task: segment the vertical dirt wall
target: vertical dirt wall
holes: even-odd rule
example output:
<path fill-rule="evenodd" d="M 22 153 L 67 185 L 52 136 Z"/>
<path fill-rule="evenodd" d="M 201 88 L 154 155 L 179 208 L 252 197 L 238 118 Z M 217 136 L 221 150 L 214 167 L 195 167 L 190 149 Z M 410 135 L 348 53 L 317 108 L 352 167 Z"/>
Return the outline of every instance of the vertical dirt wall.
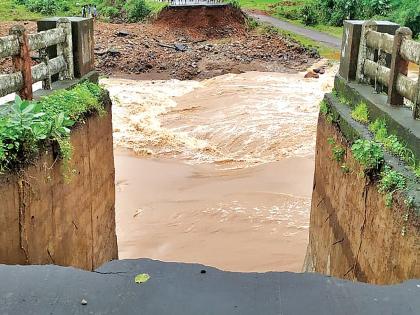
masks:
<path fill-rule="evenodd" d="M 17 174 L 8 174 L 0 175 L 0 263 L 9 264 L 55 264 L 92 270 L 118 256 L 115 226 L 115 189 L 114 181 L 115 175 L 113 153 L 111 101 L 108 97 L 104 100 L 107 111 L 105 116 L 92 115 L 84 124 L 80 124 L 71 132 L 71 140 L 74 150 L 71 165 L 74 173 L 69 182 L 64 179 L 60 160 L 56 160 L 56 155 L 51 147 L 43 149 L 38 160 Z"/>
<path fill-rule="evenodd" d="M 308 250 L 307 266 L 311 265 L 313 271 L 342 278 L 378 284 L 389 284 L 420 277 L 420 228 L 418 216 L 405 208 L 403 200 L 397 200 L 391 208 L 386 206 L 384 196 L 378 192 L 378 187 L 361 174 L 362 169 L 353 158 L 349 147 L 338 128 L 325 120 L 323 115 L 320 115 L 317 132 L 316 157 L 315 173 L 310 224 L 310 242 Z M 346 151 L 344 161 L 338 162 L 332 159 L 331 145 L 327 142 L 329 138 L 335 139 L 336 144 L 343 146 Z M 349 166 L 350 172 L 343 171 L 342 164 Z M 408 221 L 403 218 L 408 211 L 409 215 Z"/>

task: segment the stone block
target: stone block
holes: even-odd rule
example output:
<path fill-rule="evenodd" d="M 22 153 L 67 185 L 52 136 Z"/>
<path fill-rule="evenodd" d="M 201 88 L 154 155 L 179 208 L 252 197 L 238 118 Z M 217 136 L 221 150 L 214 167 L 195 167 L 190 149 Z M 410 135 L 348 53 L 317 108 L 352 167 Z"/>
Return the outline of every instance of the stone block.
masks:
<path fill-rule="evenodd" d="M 340 58 L 340 66 L 339 73 L 346 81 L 350 81 L 355 80 L 356 76 L 357 65 L 361 32 L 362 26 L 365 21 L 361 20 L 345 20 L 343 26 L 343 31 L 342 44 Z M 376 21 L 378 26 L 378 31 L 394 35 L 396 30 L 398 29 L 399 25 L 395 23 L 386 21 Z M 390 58 L 387 58 L 387 63 L 390 63 Z"/>
<path fill-rule="evenodd" d="M 74 73 L 76 78 L 80 78 L 94 69 L 94 39 L 93 18 L 70 17 L 68 18 L 71 22 L 72 30 L 72 37 L 74 60 Z M 37 21 L 38 31 L 42 31 L 55 28 L 59 17 L 53 17 L 44 19 Z M 56 46 L 52 47 L 49 47 L 47 51 L 50 58 L 53 58 L 57 56 Z M 53 81 L 57 80 L 59 76 L 54 76 Z"/>

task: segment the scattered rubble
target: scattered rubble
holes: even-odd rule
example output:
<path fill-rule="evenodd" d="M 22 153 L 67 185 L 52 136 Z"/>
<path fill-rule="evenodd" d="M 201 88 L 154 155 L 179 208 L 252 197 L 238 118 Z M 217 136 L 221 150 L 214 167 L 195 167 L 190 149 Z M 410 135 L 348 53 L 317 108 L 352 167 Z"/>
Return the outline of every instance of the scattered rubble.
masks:
<path fill-rule="evenodd" d="M 238 30 L 238 24 L 234 23 L 235 33 L 228 33 L 225 26 L 219 27 L 211 26 L 213 36 L 207 36 L 208 31 L 205 27 L 201 29 L 180 27 L 175 27 L 176 22 L 164 25 L 164 18 L 158 22 L 145 24 L 115 24 L 99 22 L 95 22 L 95 44 L 94 51 L 96 58 L 96 68 L 104 75 L 127 75 L 141 79 L 204 79 L 228 73 L 239 73 L 247 71 L 265 71 L 288 72 L 303 71 L 319 57 L 316 50 L 303 48 L 296 42 L 279 34 L 265 33 L 261 34 L 256 31 L 247 31 L 243 28 Z M 3 73 L 12 71 L 11 59 L 0 59 L 0 71 Z M 0 36 L 7 35 L 9 27 L 19 22 L 0 22 Z M 36 32 L 36 22 L 25 22 L 29 32 Z"/>
<path fill-rule="evenodd" d="M 129 74 L 141 78 L 151 78 L 203 79 L 231 72 L 236 73 L 247 71 L 300 71 L 304 70 L 319 57 L 317 51 L 307 49 L 302 47 L 296 42 L 277 34 L 260 34 L 256 32 L 247 32 L 234 36 L 215 38 L 207 38 L 204 34 L 191 33 L 187 30 L 166 28 L 161 24 L 107 24 L 97 23 L 95 36 L 96 40 L 95 52 L 97 59 L 97 69 L 107 75 Z M 115 35 L 123 28 L 130 36 L 123 37 Z M 111 52 L 118 50 L 118 55 Z"/>

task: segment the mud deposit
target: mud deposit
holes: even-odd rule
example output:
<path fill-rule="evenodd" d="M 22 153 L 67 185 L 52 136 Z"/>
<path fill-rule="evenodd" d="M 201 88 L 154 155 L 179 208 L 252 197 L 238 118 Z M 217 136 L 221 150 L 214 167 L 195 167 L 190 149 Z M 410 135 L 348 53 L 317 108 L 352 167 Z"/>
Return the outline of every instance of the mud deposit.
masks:
<path fill-rule="evenodd" d="M 259 73 L 231 74 L 203 81 L 136 81 L 113 78 L 102 81 L 114 98 L 114 145 L 118 148 L 115 159 L 117 182 L 117 231 L 121 258 L 134 258 L 145 257 L 168 261 L 197 262 L 231 271 L 300 271 L 307 246 L 310 203 L 313 174 L 313 160 L 318 103 L 325 91 L 331 89 L 333 69 L 319 80 L 303 79 L 303 74 Z"/>

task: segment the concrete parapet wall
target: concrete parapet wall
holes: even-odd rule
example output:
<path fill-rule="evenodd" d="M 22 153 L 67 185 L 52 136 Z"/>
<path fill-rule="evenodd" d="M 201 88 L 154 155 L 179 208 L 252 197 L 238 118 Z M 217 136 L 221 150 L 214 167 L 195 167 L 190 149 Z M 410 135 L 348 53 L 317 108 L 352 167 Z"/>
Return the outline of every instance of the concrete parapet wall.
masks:
<path fill-rule="evenodd" d="M 0 263 L 9 264 L 55 264 L 93 270 L 106 262 L 118 258 L 115 226 L 115 176 L 113 151 L 111 102 L 108 96 L 104 98 L 107 113 L 103 116 L 94 115 L 88 118 L 84 124 L 79 124 L 72 130 L 71 140 L 74 150 L 71 166 L 75 173 L 67 183 L 64 179 L 56 148 L 46 147 L 41 152 L 38 160 L 18 173 L 0 175 Z"/>

